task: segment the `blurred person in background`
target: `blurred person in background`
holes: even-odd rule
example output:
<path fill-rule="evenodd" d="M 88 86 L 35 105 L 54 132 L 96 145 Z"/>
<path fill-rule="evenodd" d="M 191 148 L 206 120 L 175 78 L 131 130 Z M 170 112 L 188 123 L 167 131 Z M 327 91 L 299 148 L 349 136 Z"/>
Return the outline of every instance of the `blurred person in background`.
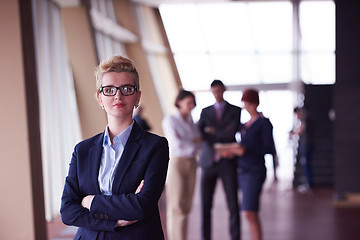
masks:
<path fill-rule="evenodd" d="M 249 113 L 251 118 L 241 128 L 241 143 L 237 146 L 231 148 L 228 153 L 223 154 L 229 156 L 237 155 L 238 177 L 238 186 L 242 194 L 241 203 L 242 201 L 241 209 L 243 214 L 249 225 L 251 234 L 253 240 L 262 240 L 262 231 L 261 222 L 258 214 L 259 210 L 260 198 L 262 188 L 266 177 L 265 154 L 274 154 L 273 127 L 269 119 L 264 117 L 262 113 L 258 112 L 257 108 L 259 104 L 259 95 L 257 90 L 253 89 L 246 89 L 242 95 L 243 108 Z"/>
<path fill-rule="evenodd" d="M 175 103 L 177 111 L 171 115 L 167 116 L 162 122 L 164 133 L 169 142 L 170 152 L 170 158 L 168 174 L 165 187 L 167 214 L 167 236 L 169 240 L 183 240 L 187 239 L 188 216 L 191 209 L 195 184 L 197 164 L 196 158 L 200 145 L 201 139 L 199 131 L 194 123 L 190 112 L 195 108 L 196 104 L 194 93 L 184 90 L 180 90 L 176 98 Z"/>
<path fill-rule="evenodd" d="M 225 193 L 227 205 L 229 212 L 229 229 L 232 240 L 236 240 L 240 239 L 240 222 L 237 187 L 236 162 L 233 157 L 224 157 L 217 153 L 214 147 L 218 144 L 226 144 L 236 142 L 235 135 L 239 128 L 240 122 L 241 108 L 233 105 L 224 100 L 223 96 L 226 88 L 222 81 L 218 80 L 214 80 L 211 84 L 211 91 L 216 101 L 216 103 L 203 109 L 200 116 L 200 119 L 197 124 L 200 130 L 203 141 L 200 153 L 199 162 L 201 169 L 201 181 L 200 185 L 201 191 L 201 202 L 202 240 L 211 240 L 211 234 L 212 216 L 211 212 L 213 204 L 214 194 L 215 189 L 218 178 L 221 179 Z M 220 218 L 215 221 L 222 221 Z"/>
<path fill-rule="evenodd" d="M 290 132 L 290 138 L 298 137 L 298 148 L 297 150 L 298 154 L 297 158 L 299 162 L 303 169 L 305 176 L 305 183 L 298 186 L 298 190 L 303 193 L 310 191 L 313 185 L 312 172 L 312 158 L 314 146 L 314 141 L 315 135 L 314 130 L 314 124 L 312 119 L 309 115 L 304 108 L 297 107 L 293 109 L 298 122 L 298 123 Z"/>
<path fill-rule="evenodd" d="M 143 116 L 143 109 L 145 109 L 141 106 L 138 106 L 134 111 L 133 119 L 134 119 L 141 128 L 147 131 L 150 131 L 151 129 L 151 128 L 147 121 Z"/>

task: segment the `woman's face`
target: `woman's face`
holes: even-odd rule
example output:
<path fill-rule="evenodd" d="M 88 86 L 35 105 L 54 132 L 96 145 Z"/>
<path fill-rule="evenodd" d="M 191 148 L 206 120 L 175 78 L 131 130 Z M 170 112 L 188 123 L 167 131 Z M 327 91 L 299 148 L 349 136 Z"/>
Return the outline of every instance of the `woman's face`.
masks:
<path fill-rule="evenodd" d="M 138 104 L 140 100 L 141 91 L 135 91 L 134 95 L 125 96 L 120 92 L 119 88 L 114 96 L 105 96 L 102 92 L 98 94 L 98 100 L 101 106 L 103 106 L 105 111 L 107 112 L 108 117 L 123 118 L 132 118 L 132 114 L 133 112 L 134 106 Z M 126 85 L 130 85 L 135 86 L 134 77 L 132 73 L 126 72 L 109 72 L 104 75 L 102 81 L 102 86 L 109 86 L 120 87 Z"/>
<path fill-rule="evenodd" d="M 193 110 L 195 106 L 194 102 L 194 98 L 190 96 L 188 96 L 183 99 L 178 101 L 179 110 L 180 112 L 185 114 L 190 115 L 192 110 Z"/>
<path fill-rule="evenodd" d="M 257 107 L 258 105 L 254 103 L 247 101 L 243 101 L 243 107 L 246 111 L 247 109 L 247 112 L 251 113 L 256 112 Z"/>

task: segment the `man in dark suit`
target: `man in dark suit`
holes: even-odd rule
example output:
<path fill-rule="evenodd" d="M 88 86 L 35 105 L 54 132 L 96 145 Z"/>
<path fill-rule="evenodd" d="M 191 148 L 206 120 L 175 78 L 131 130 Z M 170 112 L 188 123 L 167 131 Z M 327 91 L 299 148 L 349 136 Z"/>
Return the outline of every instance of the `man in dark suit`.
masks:
<path fill-rule="evenodd" d="M 214 149 L 214 144 L 219 143 L 230 143 L 235 142 L 235 133 L 239 130 L 240 120 L 241 108 L 230 104 L 224 100 L 223 95 L 226 89 L 221 80 L 214 80 L 211 85 L 211 90 L 216 100 L 215 104 L 203 109 L 198 124 L 203 140 L 202 148 L 200 153 L 199 164 L 202 169 L 201 174 L 201 197 L 202 211 L 201 215 L 202 225 L 202 240 L 211 240 L 211 212 L 213 201 L 213 197 L 216 184 L 218 177 L 222 180 L 226 196 L 227 205 L 229 210 L 230 218 L 230 232 L 232 240 L 240 240 L 240 222 L 237 189 L 236 164 L 235 159 L 225 158 L 216 153 Z"/>

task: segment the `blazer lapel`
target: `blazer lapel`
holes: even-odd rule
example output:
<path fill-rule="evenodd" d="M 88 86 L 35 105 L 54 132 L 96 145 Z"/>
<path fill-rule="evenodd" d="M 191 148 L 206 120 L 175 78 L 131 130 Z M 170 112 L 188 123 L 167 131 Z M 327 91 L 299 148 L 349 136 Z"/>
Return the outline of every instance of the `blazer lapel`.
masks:
<path fill-rule="evenodd" d="M 137 142 L 140 137 L 141 131 L 140 127 L 138 126 L 136 122 L 134 122 L 133 128 L 130 135 L 128 140 L 125 146 L 124 151 L 118 164 L 115 175 L 113 184 L 112 189 L 113 194 L 114 194 L 118 193 L 120 186 L 121 183 L 127 170 L 134 158 L 140 146 Z"/>
<path fill-rule="evenodd" d="M 210 115 L 209 113 L 211 120 L 211 122 L 215 124 L 219 121 L 217 121 L 217 116 L 216 112 L 215 105 L 212 105 L 211 109 L 210 107 Z"/>
<path fill-rule="evenodd" d="M 91 184 L 96 191 L 96 194 L 101 194 L 101 193 L 98 181 L 98 177 L 101 160 L 103 148 L 102 147 L 102 142 L 104 135 L 104 133 L 103 133 L 99 135 L 99 137 L 94 141 L 94 145 L 89 149 L 90 167 L 90 174 Z"/>
<path fill-rule="evenodd" d="M 222 118 L 220 119 L 225 120 L 229 115 L 229 105 L 227 101 L 226 103 L 223 110 L 222 114 Z"/>

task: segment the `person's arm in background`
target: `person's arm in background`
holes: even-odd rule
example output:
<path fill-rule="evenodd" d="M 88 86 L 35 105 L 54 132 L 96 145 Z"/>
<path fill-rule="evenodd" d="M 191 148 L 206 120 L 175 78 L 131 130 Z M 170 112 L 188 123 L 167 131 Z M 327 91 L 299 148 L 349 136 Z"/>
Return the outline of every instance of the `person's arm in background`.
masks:
<path fill-rule="evenodd" d="M 214 136 L 215 131 L 215 127 L 214 125 L 210 123 L 208 114 L 209 108 L 207 109 L 203 109 L 201 113 L 199 121 L 197 123 L 198 128 L 200 132 L 201 137 L 203 140 L 204 141 L 210 144 L 216 143 L 215 142 L 215 134 Z"/>
<path fill-rule="evenodd" d="M 171 149 L 181 149 L 183 148 L 180 134 L 177 133 L 179 127 L 177 126 L 176 125 L 175 118 L 174 120 L 172 116 L 171 116 L 164 118 L 164 119 L 162 123 L 163 130 L 165 135 L 168 140 L 171 147 Z"/>

